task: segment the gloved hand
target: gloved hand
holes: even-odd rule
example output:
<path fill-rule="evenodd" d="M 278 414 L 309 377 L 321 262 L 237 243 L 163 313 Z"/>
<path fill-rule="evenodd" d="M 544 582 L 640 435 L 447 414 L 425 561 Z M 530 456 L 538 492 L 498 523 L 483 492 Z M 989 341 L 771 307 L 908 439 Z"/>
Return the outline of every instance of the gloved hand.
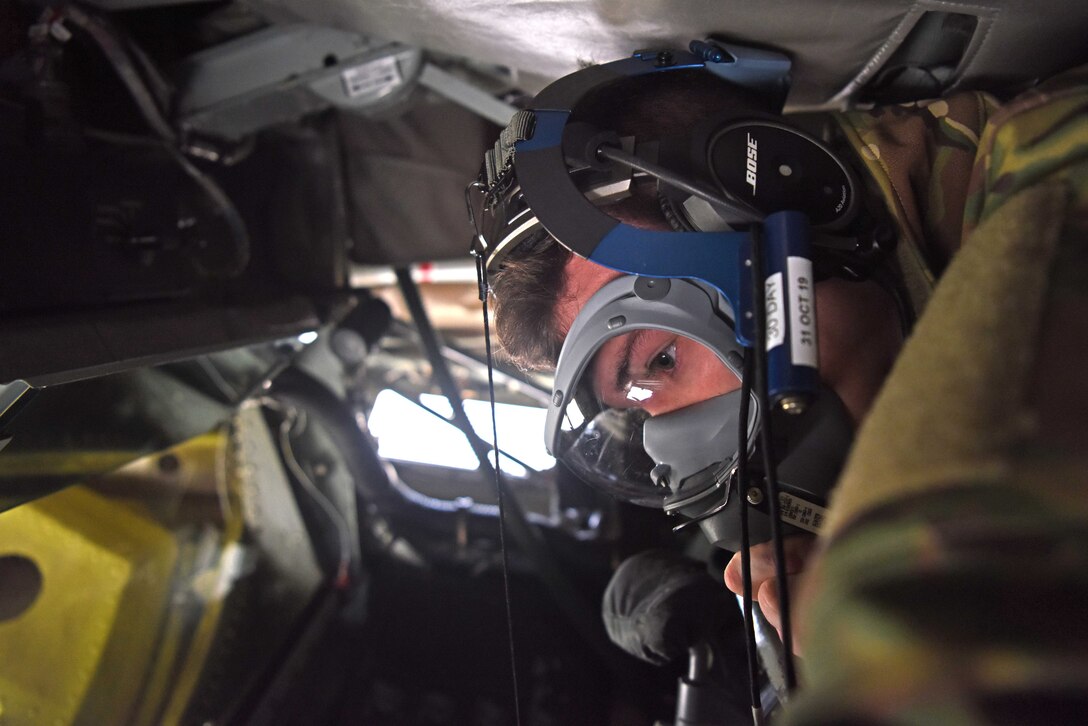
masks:
<path fill-rule="evenodd" d="M 606 630 L 613 641 L 630 654 L 656 665 L 662 665 L 687 656 L 688 648 L 698 642 L 716 636 L 728 623 L 740 620 L 740 612 L 734 599 L 721 583 L 710 576 L 705 564 L 668 550 L 650 550 L 633 556 L 623 562 L 613 576 L 603 596 L 602 614 Z"/>

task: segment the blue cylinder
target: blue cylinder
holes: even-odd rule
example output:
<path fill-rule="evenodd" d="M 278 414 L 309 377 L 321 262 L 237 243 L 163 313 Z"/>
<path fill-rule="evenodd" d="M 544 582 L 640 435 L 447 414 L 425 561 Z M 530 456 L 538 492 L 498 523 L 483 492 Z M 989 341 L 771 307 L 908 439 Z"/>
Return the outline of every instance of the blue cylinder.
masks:
<path fill-rule="evenodd" d="M 763 241 L 766 309 L 766 338 L 768 369 L 768 392 L 772 407 L 787 399 L 794 401 L 810 401 L 818 392 L 818 348 L 814 281 L 808 217 L 802 212 L 784 211 L 768 215 L 763 226 Z"/>

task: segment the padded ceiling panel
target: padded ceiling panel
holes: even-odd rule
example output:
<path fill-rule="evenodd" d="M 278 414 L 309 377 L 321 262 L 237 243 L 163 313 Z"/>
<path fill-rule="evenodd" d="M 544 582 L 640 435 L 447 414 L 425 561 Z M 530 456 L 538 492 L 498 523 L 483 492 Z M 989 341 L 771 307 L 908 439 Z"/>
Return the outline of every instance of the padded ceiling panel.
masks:
<path fill-rule="evenodd" d="M 976 14 L 981 17 L 976 43 L 970 50 L 961 75 L 966 86 L 1019 83 L 1088 60 L 1088 3 L 1077 0 L 978 0 L 969 3 L 933 0 L 536 0 L 259 0 L 253 4 L 282 18 L 307 19 L 476 60 L 510 67 L 525 74 L 525 91 L 534 92 L 543 84 L 584 64 L 613 60 L 641 47 L 684 46 L 693 38 L 714 34 L 785 50 L 795 59 L 794 86 L 789 105 L 799 108 L 824 105 L 908 31 L 914 19 L 927 10 Z"/>

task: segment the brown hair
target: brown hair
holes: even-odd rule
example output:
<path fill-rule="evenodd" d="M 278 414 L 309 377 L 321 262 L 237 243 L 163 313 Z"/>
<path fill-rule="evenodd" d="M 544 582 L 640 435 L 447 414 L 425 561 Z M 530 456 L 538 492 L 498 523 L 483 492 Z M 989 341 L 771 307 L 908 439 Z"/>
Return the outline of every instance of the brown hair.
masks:
<path fill-rule="evenodd" d="M 562 338 L 557 328 L 554 311 L 563 283 L 564 266 L 573 254 L 542 229 L 510 252 L 500 270 L 491 277 L 490 282 L 493 299 L 496 333 L 501 345 L 500 354 L 524 370 L 544 370 L 555 366 L 562 343 Z"/>

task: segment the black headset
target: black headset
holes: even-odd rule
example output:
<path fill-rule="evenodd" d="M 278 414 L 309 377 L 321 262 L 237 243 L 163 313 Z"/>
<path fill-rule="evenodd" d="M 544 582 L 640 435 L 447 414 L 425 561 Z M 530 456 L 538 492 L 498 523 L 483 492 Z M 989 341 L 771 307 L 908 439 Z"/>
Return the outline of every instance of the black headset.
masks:
<path fill-rule="evenodd" d="M 692 42 L 690 51 L 639 51 L 629 58 L 575 72 L 554 82 L 534 98 L 530 107 L 518 113 L 489 152 L 469 206 L 477 232 L 472 247 L 493 273 L 507 253 L 541 225 L 572 252 L 610 267 L 620 268 L 607 250 L 619 239 L 651 236 L 618 222 L 596 208 L 629 193 L 634 176 L 656 177 L 660 211 L 676 233 L 657 233 L 654 242 L 666 247 L 691 243 L 674 235 L 727 232 L 742 229 L 776 211 L 788 209 L 805 213 L 813 231 L 817 277 L 836 275 L 856 280 L 868 278 L 895 242 L 882 204 L 872 202 L 857 180 L 849 154 L 840 154 L 781 115 L 789 80 L 790 61 L 782 54 L 709 40 Z M 625 91 L 647 83 L 676 84 L 694 73 L 715 80 L 726 111 L 694 122 L 681 133 L 650 139 L 622 138 L 612 130 L 584 121 L 584 102 L 605 93 L 622 98 Z M 650 262 L 630 272 L 648 272 L 654 263 Z M 619 244 L 628 252 L 639 244 Z"/>

